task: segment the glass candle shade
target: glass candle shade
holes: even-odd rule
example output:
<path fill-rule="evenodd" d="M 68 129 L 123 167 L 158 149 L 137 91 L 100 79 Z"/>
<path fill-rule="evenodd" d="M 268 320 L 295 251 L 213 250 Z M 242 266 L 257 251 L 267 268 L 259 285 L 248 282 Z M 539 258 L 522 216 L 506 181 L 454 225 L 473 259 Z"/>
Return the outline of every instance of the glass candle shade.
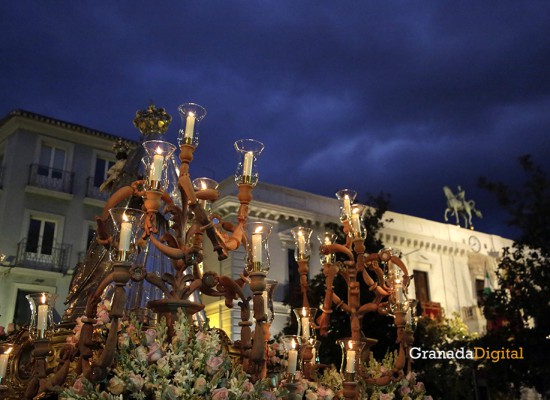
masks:
<path fill-rule="evenodd" d="M 410 331 L 414 332 L 416 329 L 417 324 L 416 309 L 418 302 L 416 299 L 409 299 L 405 316 L 406 324 L 406 329 L 410 330 Z"/>
<path fill-rule="evenodd" d="M 321 235 L 318 235 L 317 238 L 319 242 L 320 246 L 326 245 L 330 245 L 336 243 L 337 235 L 331 232 L 325 232 Z M 324 254 L 320 252 L 320 261 L 322 265 L 329 264 L 333 264 L 336 260 L 335 254 Z"/>
<path fill-rule="evenodd" d="M 301 364 L 300 353 L 302 340 L 300 337 L 293 335 L 285 335 L 281 337 L 282 344 L 285 354 L 285 358 L 287 362 L 287 366 L 286 371 L 287 375 L 287 379 L 289 382 L 293 382 L 296 372 L 301 371 Z"/>
<path fill-rule="evenodd" d="M 312 233 L 312 229 L 300 226 L 290 229 L 293 236 L 295 244 L 294 256 L 296 261 L 306 261 L 310 259 L 311 253 L 311 247 L 310 238 Z"/>
<path fill-rule="evenodd" d="M 144 213 L 140 210 L 129 208 L 114 208 L 109 210 L 113 223 L 114 230 L 113 231 L 110 255 L 111 261 L 115 262 L 132 263 L 137 255 L 137 248 L 136 244 L 139 237 L 138 232 L 141 229 Z"/>
<path fill-rule="evenodd" d="M 340 217 L 341 221 L 348 220 L 351 218 L 351 207 L 358 193 L 349 189 L 342 189 L 335 194 L 340 203 Z"/>
<path fill-rule="evenodd" d="M 264 149 L 263 143 L 252 139 L 242 139 L 235 142 L 234 146 L 239 156 L 239 160 L 235 176 L 236 185 L 245 184 L 255 186 L 258 182 L 258 174 L 256 162 L 258 157 Z"/>
<path fill-rule="evenodd" d="M 213 199 L 217 198 L 218 194 L 217 190 L 218 186 L 218 182 L 214 180 L 209 178 L 201 177 L 193 180 L 193 187 L 196 193 L 199 202 L 207 214 L 207 216 L 211 214 L 212 207 L 212 203 Z"/>
<path fill-rule="evenodd" d="M 247 252 L 247 259 L 246 268 L 249 273 L 258 272 L 268 273 L 270 266 L 268 242 L 269 236 L 272 229 L 272 225 L 268 223 L 258 222 L 252 222 L 245 225 Z"/>
<path fill-rule="evenodd" d="M 14 347 L 10 347 L 6 349 L 0 355 L 0 385 L 7 374 L 10 355 Z"/>
<path fill-rule="evenodd" d="M 319 362 L 319 350 L 321 343 L 320 341 L 312 337 L 308 339 L 302 338 L 302 356 L 301 356 L 303 363 L 308 363 L 315 364 Z"/>
<path fill-rule="evenodd" d="M 336 341 L 340 345 L 342 352 L 342 359 L 340 372 L 344 378 L 344 381 L 351 382 L 355 381 L 355 375 L 362 367 L 361 363 L 362 357 L 362 352 L 365 345 L 365 341 L 356 341 L 349 339 L 340 339 Z"/>
<path fill-rule="evenodd" d="M 278 283 L 278 281 L 271 279 L 266 279 L 266 287 L 263 293 L 264 307 L 266 318 L 266 322 L 270 324 L 272 323 L 275 317 L 273 300 L 274 302 L 274 292 Z"/>
<path fill-rule="evenodd" d="M 45 292 L 35 293 L 26 295 L 26 297 L 29 302 L 31 313 L 31 320 L 29 326 L 29 334 L 32 340 L 49 339 L 53 333 L 54 329 L 53 309 L 54 309 L 57 294 L 52 294 Z"/>
<path fill-rule="evenodd" d="M 306 340 L 310 338 L 316 338 L 315 329 L 315 317 L 317 312 L 317 308 L 305 307 L 293 309 L 297 319 L 298 325 L 298 329 L 297 336 L 299 336 Z"/>
<path fill-rule="evenodd" d="M 367 233 L 363 220 L 364 214 L 366 210 L 366 206 L 359 204 L 353 204 L 351 207 L 351 216 L 349 220 L 350 224 L 350 229 L 348 235 L 353 239 L 366 239 Z"/>
<path fill-rule="evenodd" d="M 168 183 L 167 174 L 167 164 L 177 147 L 168 142 L 157 140 L 150 140 L 152 141 L 147 141 L 142 144 L 146 153 L 142 160 L 145 166 L 146 172 L 146 179 L 145 190 L 152 191 L 164 191 L 166 188 Z"/>
<path fill-rule="evenodd" d="M 200 123 L 206 115 L 206 109 L 198 104 L 192 103 L 184 103 L 177 108 L 181 118 L 181 127 L 178 134 L 178 143 L 180 146 L 185 145 L 190 145 L 196 148 L 199 144 L 199 133 Z"/>

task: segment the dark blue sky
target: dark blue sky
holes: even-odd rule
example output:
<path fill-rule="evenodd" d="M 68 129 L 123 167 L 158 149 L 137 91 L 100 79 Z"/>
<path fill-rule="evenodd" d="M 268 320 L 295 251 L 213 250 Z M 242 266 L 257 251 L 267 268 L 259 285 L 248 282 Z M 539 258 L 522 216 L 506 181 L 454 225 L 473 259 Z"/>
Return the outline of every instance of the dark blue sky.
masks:
<path fill-rule="evenodd" d="M 231 144 L 239 138 L 256 138 L 267 145 L 260 161 L 261 180 L 330 196 L 343 186 L 358 190 L 360 200 L 367 193 L 390 192 L 393 210 L 442 222 L 445 203 L 442 186 L 462 186 L 485 216 L 475 224 L 478 230 L 509 236 L 504 215 L 491 196 L 475 186 L 479 176 L 512 183 L 523 178 L 516 158 L 528 153 L 548 171 L 550 163 L 550 2 L 544 1 L 341 1 L 178 1 L 166 2 L 136 1 L 30 2 L 4 2 L 0 7 L 2 59 L 0 63 L 0 114 L 20 108 L 134 139 L 138 136 L 131 122 L 136 110 L 145 108 L 152 100 L 175 117 L 168 137 L 173 143 L 180 124 L 176 106 L 189 100 L 203 105 L 209 112 L 202 126 L 202 138 L 192 168 L 193 176 L 209 176 L 221 180 L 234 172 L 236 157 Z"/>

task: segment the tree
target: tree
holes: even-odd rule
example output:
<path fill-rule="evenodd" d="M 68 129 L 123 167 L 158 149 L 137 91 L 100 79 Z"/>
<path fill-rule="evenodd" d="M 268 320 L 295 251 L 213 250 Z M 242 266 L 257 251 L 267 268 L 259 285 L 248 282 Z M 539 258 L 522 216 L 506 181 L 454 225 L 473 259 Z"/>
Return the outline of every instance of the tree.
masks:
<path fill-rule="evenodd" d="M 518 396 L 521 386 L 535 387 L 541 393 L 550 394 L 549 368 L 547 358 L 550 353 L 550 285 L 550 184 L 545 172 L 526 155 L 519 158 L 520 165 L 527 176 L 523 185 L 518 189 L 501 182 L 491 182 L 484 178 L 479 181 L 480 186 L 495 194 L 499 203 L 510 214 L 509 225 L 518 228 L 520 232 L 511 249 L 505 249 L 497 271 L 499 288 L 490 294 L 485 301 L 484 311 L 490 325 L 492 321 L 498 321 L 497 328 L 490 331 L 482 340 L 481 345 L 494 348 L 523 347 L 524 359 L 498 363 L 486 363 L 490 388 L 494 393 Z"/>

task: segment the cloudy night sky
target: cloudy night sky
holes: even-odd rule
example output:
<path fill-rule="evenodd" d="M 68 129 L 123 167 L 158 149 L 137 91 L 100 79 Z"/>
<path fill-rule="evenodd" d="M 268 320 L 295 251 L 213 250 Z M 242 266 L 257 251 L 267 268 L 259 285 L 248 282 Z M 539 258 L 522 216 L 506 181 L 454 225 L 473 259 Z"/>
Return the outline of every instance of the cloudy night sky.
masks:
<path fill-rule="evenodd" d="M 392 210 L 442 222 L 446 201 L 441 187 L 461 185 L 485 216 L 474 222 L 477 230 L 508 236 L 514 233 L 505 227 L 506 214 L 497 206 L 494 197 L 476 186 L 479 176 L 512 183 L 523 179 L 517 158 L 527 153 L 548 172 L 550 164 L 550 4 L 546 1 L 297 1 L 193 1 L 183 0 L 170 2 L 134 1 L 33 1 L 4 2 L 0 7 L 2 59 L 0 63 L 1 80 L 0 115 L 19 108 L 135 140 L 139 139 L 132 122 L 136 110 L 145 108 L 152 99 L 158 107 L 164 107 L 175 118 L 167 138 L 174 143 L 180 123 L 176 107 L 183 102 L 197 102 L 209 110 L 201 128 L 201 141 L 191 168 L 192 176 L 210 176 L 220 181 L 234 172 L 237 160 L 232 143 L 239 138 L 256 138 L 267 146 L 259 161 L 260 180 L 329 196 L 340 188 L 353 188 L 363 200 L 366 194 L 390 193 Z"/>

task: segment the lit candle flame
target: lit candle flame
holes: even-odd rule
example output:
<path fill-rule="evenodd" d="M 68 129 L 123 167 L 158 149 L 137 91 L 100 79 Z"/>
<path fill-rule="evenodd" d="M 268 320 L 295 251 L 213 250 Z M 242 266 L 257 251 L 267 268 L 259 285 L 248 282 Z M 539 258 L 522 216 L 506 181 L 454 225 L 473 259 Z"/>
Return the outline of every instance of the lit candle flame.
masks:
<path fill-rule="evenodd" d="M 293 337 L 291 344 L 293 351 L 296 347 L 296 343 Z"/>
<path fill-rule="evenodd" d="M 304 306 L 302 309 L 302 316 L 305 317 L 307 316 L 306 309 Z"/>
<path fill-rule="evenodd" d="M 42 304 L 45 304 L 47 299 L 46 296 L 45 292 L 44 294 L 43 292 L 41 299 Z"/>
<path fill-rule="evenodd" d="M 124 212 L 122 216 L 123 221 L 125 222 L 129 222 L 129 218 L 127 216 L 125 212 Z"/>
<path fill-rule="evenodd" d="M 348 346 L 350 350 L 353 348 L 352 343 L 351 341 L 348 341 Z"/>
<path fill-rule="evenodd" d="M 201 190 L 206 190 L 207 188 L 207 184 L 203 181 L 201 181 Z"/>
<path fill-rule="evenodd" d="M 190 112 L 189 111 L 188 116 L 193 117 L 195 117 L 195 113 L 194 112 Z"/>
<path fill-rule="evenodd" d="M 160 155 L 163 153 L 162 148 L 161 150 L 160 146 L 158 146 L 155 152 Z"/>
<path fill-rule="evenodd" d="M 255 229 L 254 233 L 261 233 L 263 229 L 263 228 L 262 226 L 259 226 Z"/>

